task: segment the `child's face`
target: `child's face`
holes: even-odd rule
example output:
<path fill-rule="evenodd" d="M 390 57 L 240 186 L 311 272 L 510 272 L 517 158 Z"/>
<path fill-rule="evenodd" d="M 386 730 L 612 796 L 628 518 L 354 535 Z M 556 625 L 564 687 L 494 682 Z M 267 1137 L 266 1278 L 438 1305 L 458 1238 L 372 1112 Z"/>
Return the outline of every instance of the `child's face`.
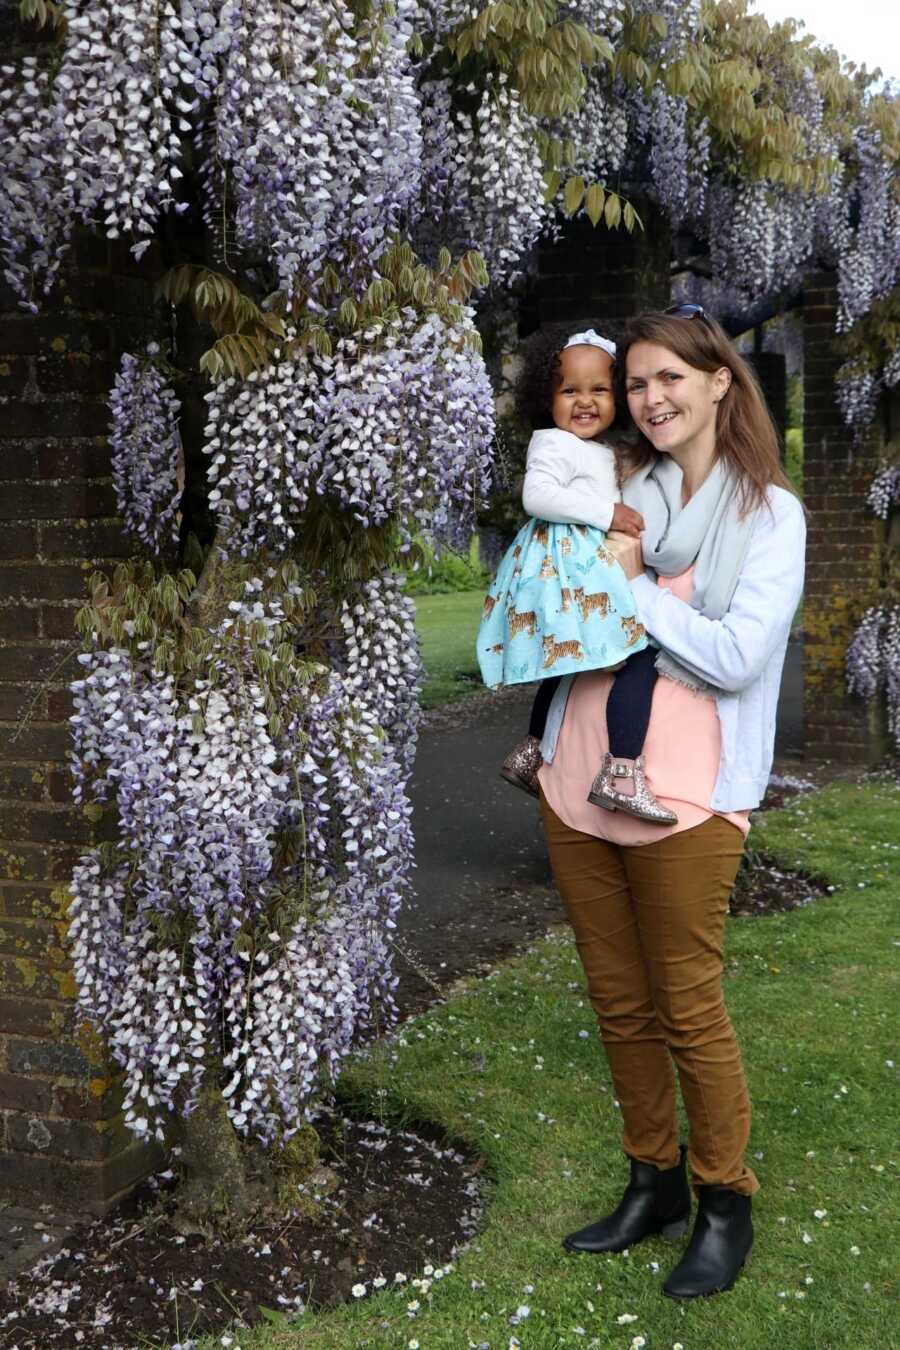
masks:
<path fill-rule="evenodd" d="M 615 406 L 613 390 L 613 361 L 610 355 L 601 348 L 585 344 L 565 348 L 560 355 L 560 369 L 551 407 L 552 418 L 555 425 L 574 434 L 582 439 L 598 438 L 615 420 Z"/>

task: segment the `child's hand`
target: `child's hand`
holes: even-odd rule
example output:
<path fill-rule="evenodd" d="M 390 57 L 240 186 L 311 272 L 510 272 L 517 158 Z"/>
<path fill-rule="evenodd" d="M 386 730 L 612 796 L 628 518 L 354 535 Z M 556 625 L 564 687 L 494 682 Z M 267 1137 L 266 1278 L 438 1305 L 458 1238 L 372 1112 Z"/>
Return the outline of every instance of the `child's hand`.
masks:
<path fill-rule="evenodd" d="M 627 534 L 634 538 L 638 538 L 645 527 L 645 522 L 639 512 L 621 503 L 616 503 L 609 529 Z"/>

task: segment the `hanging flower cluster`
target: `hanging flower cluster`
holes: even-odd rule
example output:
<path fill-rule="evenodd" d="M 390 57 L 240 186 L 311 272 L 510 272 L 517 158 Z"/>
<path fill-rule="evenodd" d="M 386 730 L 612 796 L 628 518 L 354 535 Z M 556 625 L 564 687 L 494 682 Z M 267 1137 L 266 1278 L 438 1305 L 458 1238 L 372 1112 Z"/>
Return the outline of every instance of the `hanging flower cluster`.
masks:
<path fill-rule="evenodd" d="M 73 685 L 76 799 L 115 803 L 121 843 L 86 853 L 74 871 L 70 931 L 82 1009 L 108 1036 L 111 1051 L 126 1073 L 125 1119 L 138 1134 L 161 1133 L 167 1112 L 192 1110 L 205 1075 L 221 1071 L 232 1124 L 267 1141 L 298 1128 L 322 1068 L 331 1070 L 380 1010 L 391 1016 L 389 932 L 404 889 L 411 848 L 409 810 L 391 745 L 380 736 L 374 714 L 352 697 L 337 674 L 300 668 L 278 684 L 278 719 L 273 723 L 258 672 L 260 651 L 267 654 L 267 669 L 289 662 L 283 610 L 264 596 L 262 581 L 251 581 L 214 633 L 207 680 L 154 670 L 149 642 L 131 641 L 127 647 L 96 647 L 83 655 L 84 677 Z"/>
<path fill-rule="evenodd" d="M 868 506 L 877 517 L 887 520 L 894 507 L 900 505 L 900 464 L 888 464 L 881 468 L 872 480 L 867 498 Z"/>
<path fill-rule="evenodd" d="M 585 93 L 579 110 L 563 119 L 552 129 L 561 140 L 572 142 L 576 148 L 576 157 L 571 170 L 588 181 L 606 182 L 613 178 L 622 167 L 628 144 L 629 122 L 627 101 L 612 92 L 601 71 L 595 70 L 588 73 Z"/>
<path fill-rule="evenodd" d="M 411 31 L 412 0 L 399 0 L 391 14 L 385 4 L 376 5 L 370 22 L 357 24 L 353 7 L 342 0 L 247 0 L 224 6 L 217 19 L 224 35 L 211 138 L 218 170 L 225 177 L 234 201 L 234 234 L 238 246 L 272 256 L 283 290 L 292 297 L 299 286 L 315 285 L 327 257 L 349 269 L 358 255 L 364 260 L 379 249 L 419 192 L 421 153 L 419 103 L 406 50 Z"/>
<path fill-rule="evenodd" d="M 672 227 L 677 228 L 687 220 L 703 220 L 705 211 L 709 171 L 710 140 L 705 122 L 695 123 L 688 120 L 688 108 L 686 99 L 670 95 L 661 85 L 653 91 L 649 99 L 648 124 L 650 178 L 653 195 L 667 211 Z"/>
<path fill-rule="evenodd" d="M 363 583 L 345 599 L 340 614 L 344 645 L 342 660 L 345 687 L 352 696 L 368 706 L 379 726 L 392 744 L 405 776 L 409 775 L 414 761 L 419 713 L 418 696 L 421 674 L 418 637 L 415 626 L 415 604 L 411 597 L 403 593 L 402 576 L 389 571 Z"/>
<path fill-rule="evenodd" d="M 118 512 L 126 529 L 137 537 L 150 552 L 159 553 L 167 542 L 177 540 L 177 513 L 180 496 L 177 483 L 180 446 L 178 423 L 180 404 L 157 363 L 161 353 L 157 343 L 149 343 L 145 359 L 124 352 L 108 403 L 113 417 L 110 431 L 111 465 Z"/>
<path fill-rule="evenodd" d="M 552 210 L 545 202 L 544 168 L 537 144 L 539 120 L 523 110 L 519 93 L 504 73 L 486 76 L 475 110 L 451 106 L 451 91 L 444 80 L 423 85 L 426 160 L 421 214 L 444 221 L 444 237 L 457 249 L 475 248 L 483 254 L 493 283 L 506 285 L 520 275 L 527 254 L 552 219 Z"/>
<path fill-rule="evenodd" d="M 846 665 L 848 691 L 870 701 L 883 692 L 887 704 L 889 732 L 900 750 L 900 606 L 885 604 L 867 609 L 848 649 Z"/>
<path fill-rule="evenodd" d="M 65 143 L 65 129 L 59 105 L 53 101 L 50 79 L 34 57 L 25 57 L 18 68 L 7 65 L 0 67 L 0 251 L 5 263 L 4 276 L 24 307 L 37 313 L 36 293 L 50 291 L 68 245 L 71 228 L 71 205 L 60 167 Z"/>
<path fill-rule="evenodd" d="M 439 530 L 453 510 L 465 512 L 471 521 L 476 503 L 486 494 L 494 423 L 492 393 L 482 359 L 467 340 L 472 332 L 471 315 L 454 328 L 434 313 L 423 317 L 408 309 L 378 328 L 339 341 L 332 356 L 303 354 L 253 374 L 246 382 L 224 381 L 208 397 L 210 407 L 206 449 L 210 456 L 211 504 L 228 530 L 229 546 L 247 556 L 265 544 L 283 549 L 295 538 L 299 518 L 314 492 L 339 502 L 363 527 L 395 520 L 406 539 L 417 525 Z"/>
<path fill-rule="evenodd" d="M 159 212 L 175 202 L 175 181 L 180 178 L 181 132 L 191 130 L 184 114 L 191 110 L 198 58 L 183 41 L 181 25 L 173 4 L 123 4 L 118 0 L 68 0 L 64 8 L 69 36 L 54 87 L 68 138 L 62 163 L 81 218 L 103 224 L 108 239 L 124 233 L 147 237 L 154 233 Z"/>

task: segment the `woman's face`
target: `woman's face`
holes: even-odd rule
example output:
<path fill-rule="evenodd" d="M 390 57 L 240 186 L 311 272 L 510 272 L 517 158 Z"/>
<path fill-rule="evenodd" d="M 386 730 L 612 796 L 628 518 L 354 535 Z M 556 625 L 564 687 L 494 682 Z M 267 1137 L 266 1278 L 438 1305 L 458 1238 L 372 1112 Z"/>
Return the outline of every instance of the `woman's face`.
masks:
<path fill-rule="evenodd" d="M 725 366 L 711 373 L 696 369 L 663 345 L 638 341 L 629 348 L 626 360 L 626 391 L 629 410 L 635 423 L 657 451 L 670 454 L 680 463 L 694 455 L 709 455 L 715 450 L 716 406 L 727 390 L 731 380 L 730 372 Z"/>
<path fill-rule="evenodd" d="M 586 344 L 579 344 L 565 349 L 560 354 L 559 371 L 551 408 L 552 419 L 556 426 L 571 432 L 583 440 L 595 438 L 609 428 L 615 419 L 615 402 L 613 388 L 613 361 L 609 354 L 601 348 Z"/>

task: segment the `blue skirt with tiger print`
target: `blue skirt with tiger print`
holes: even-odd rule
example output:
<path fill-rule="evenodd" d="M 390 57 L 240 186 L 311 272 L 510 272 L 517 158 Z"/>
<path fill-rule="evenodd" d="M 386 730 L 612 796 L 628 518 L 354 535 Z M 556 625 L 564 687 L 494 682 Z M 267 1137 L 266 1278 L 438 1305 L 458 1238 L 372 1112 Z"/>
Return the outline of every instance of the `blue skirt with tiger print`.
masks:
<path fill-rule="evenodd" d="M 500 564 L 486 598 L 477 640 L 477 655 L 484 683 L 493 688 L 596 669 L 614 667 L 648 644 L 645 628 L 638 620 L 633 593 L 621 567 L 605 545 L 605 532 L 595 527 L 530 519 L 518 534 Z"/>

